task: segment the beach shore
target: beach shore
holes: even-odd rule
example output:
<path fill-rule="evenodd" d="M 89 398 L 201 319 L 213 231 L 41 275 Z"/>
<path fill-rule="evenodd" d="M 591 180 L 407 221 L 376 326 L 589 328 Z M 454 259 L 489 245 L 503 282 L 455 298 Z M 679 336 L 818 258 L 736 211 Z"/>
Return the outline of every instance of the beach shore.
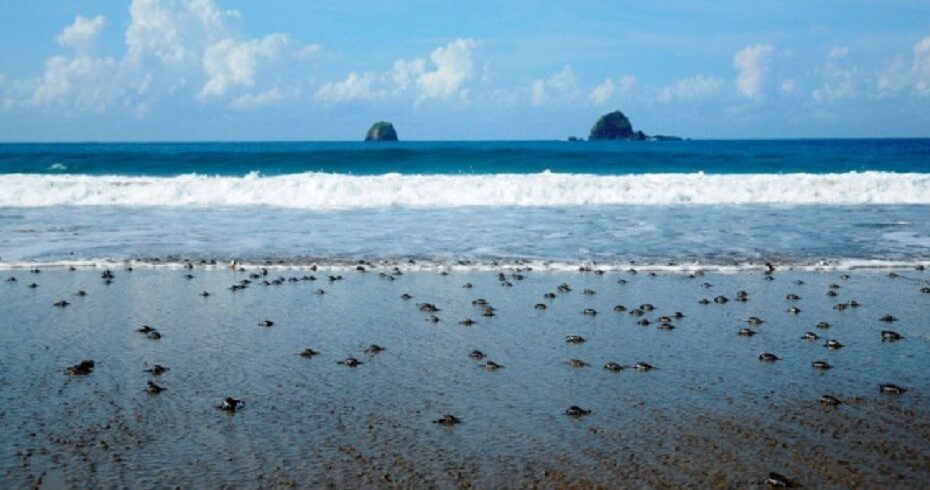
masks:
<path fill-rule="evenodd" d="M 6 441 L 0 449 L 3 488 L 221 487 L 656 488 L 682 487 L 765 488 L 770 471 L 806 488 L 918 488 L 930 478 L 930 374 L 925 367 L 930 353 L 930 273 L 922 270 L 816 271 L 707 273 L 559 272 L 510 268 L 448 272 L 382 269 L 354 270 L 232 270 L 192 268 L 115 268 L 108 282 L 99 268 L 0 270 L 0 425 Z M 68 375 L 66 369 L 86 359 L 95 361 L 90 374 Z M 226 396 L 243 400 L 236 412 L 218 409 Z M 903 387 L 902 395 L 880 392 L 882 383 Z M 433 423 L 446 413 L 461 421 L 451 426 Z M 591 413 L 573 418 L 565 413 L 573 405 Z M 896 331 L 902 339 L 883 342 L 882 330 Z M 161 334 L 157 339 L 136 330 L 145 324 Z M 351 356 L 361 362 L 356 368 L 336 363 Z M 157 376 L 145 371 L 158 364 L 170 369 Z M 165 389 L 156 395 L 146 391 L 149 381 Z M 832 369 L 814 369 L 813 361 L 826 361 Z M 821 402 L 824 395 L 836 397 L 837 407 Z M 609 361 L 621 365 L 618 373 L 603 368 Z M 775 354 L 777 361 L 761 362 L 763 353 Z M 806 331 L 816 333 L 818 340 L 801 340 Z M 298 355 L 307 348 L 318 352 L 309 358 Z M 825 348 L 831 338 L 843 347 Z M 504 367 L 486 370 L 488 360 Z M 470 358 L 476 349 L 487 357 Z"/>

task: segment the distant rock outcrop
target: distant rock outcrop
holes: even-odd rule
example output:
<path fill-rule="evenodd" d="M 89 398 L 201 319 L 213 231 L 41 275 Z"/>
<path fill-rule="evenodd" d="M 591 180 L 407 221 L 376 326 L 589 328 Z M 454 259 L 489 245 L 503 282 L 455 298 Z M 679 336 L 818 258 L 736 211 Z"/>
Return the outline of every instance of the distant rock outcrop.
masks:
<path fill-rule="evenodd" d="M 634 131 L 631 123 L 627 117 L 620 111 L 615 111 L 604 115 L 599 119 L 592 128 L 588 139 L 589 141 L 606 140 L 631 140 L 636 141 L 655 140 L 668 141 L 682 139 L 674 136 L 663 136 L 651 137 L 640 131 Z"/>
<path fill-rule="evenodd" d="M 398 141 L 397 134 L 393 126 L 390 122 L 380 121 L 373 124 L 366 134 L 365 141 Z"/>

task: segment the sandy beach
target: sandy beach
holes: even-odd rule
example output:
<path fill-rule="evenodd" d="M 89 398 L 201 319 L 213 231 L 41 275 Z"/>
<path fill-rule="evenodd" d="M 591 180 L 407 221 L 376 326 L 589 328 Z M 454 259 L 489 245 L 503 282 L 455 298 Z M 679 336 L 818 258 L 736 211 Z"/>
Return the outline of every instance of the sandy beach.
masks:
<path fill-rule="evenodd" d="M 930 376 L 926 369 L 930 340 L 926 317 L 930 302 L 930 274 L 919 270 L 824 272 L 742 272 L 727 274 L 518 271 L 427 272 L 293 270 L 203 270 L 116 267 L 108 285 L 100 269 L 2 270 L 0 289 L 0 420 L 6 440 L 0 452 L 4 488 L 130 487 L 134 488 L 197 487 L 580 488 L 765 487 L 771 471 L 804 488 L 916 488 L 930 476 Z M 65 370 L 83 360 L 95 361 L 89 375 L 68 375 Z M 218 409 L 227 396 L 243 401 L 235 412 Z M 881 383 L 905 388 L 904 394 L 881 393 Z M 461 421 L 451 426 L 433 423 L 447 413 Z M 161 334 L 157 340 L 136 330 L 145 324 Z M 565 413 L 573 405 L 591 413 L 573 418 Z M 898 332 L 900 341 L 883 341 L 882 330 Z M 356 368 L 336 363 L 351 356 L 361 362 Z M 150 381 L 165 389 L 156 395 L 145 391 Z M 157 376 L 145 371 L 158 364 L 169 369 Z M 813 361 L 826 361 L 832 369 L 814 369 Z M 777 362 L 761 362 L 762 353 L 775 354 Z M 609 361 L 621 365 L 617 373 L 603 368 Z M 823 395 L 835 396 L 837 407 L 822 402 Z M 816 333 L 818 340 L 801 340 L 806 331 Z M 475 349 L 487 356 L 477 361 L 469 356 Z M 297 355 L 307 348 L 318 353 L 309 358 Z M 646 372 L 634 368 L 638 362 L 654 367 Z M 581 336 L 585 342 L 567 342 L 567 336 Z M 833 338 L 842 348 L 824 347 Z M 484 369 L 489 360 L 504 367 Z M 365 352 L 374 343 L 384 351 Z"/>

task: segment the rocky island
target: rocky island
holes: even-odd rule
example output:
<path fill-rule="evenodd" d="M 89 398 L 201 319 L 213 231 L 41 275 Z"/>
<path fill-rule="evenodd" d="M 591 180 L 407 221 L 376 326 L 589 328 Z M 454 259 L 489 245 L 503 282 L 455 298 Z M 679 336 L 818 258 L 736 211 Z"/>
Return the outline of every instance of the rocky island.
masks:
<path fill-rule="evenodd" d="M 649 136 L 638 130 L 635 132 L 630 121 L 621 111 L 614 111 L 600 117 L 591 130 L 588 139 L 591 141 L 606 140 L 657 141 L 671 141 L 682 140 L 678 137 L 661 135 Z"/>
<path fill-rule="evenodd" d="M 380 121 L 375 123 L 374 123 L 368 131 L 365 137 L 365 141 L 398 141 L 397 134 L 393 126 L 390 122 Z"/>

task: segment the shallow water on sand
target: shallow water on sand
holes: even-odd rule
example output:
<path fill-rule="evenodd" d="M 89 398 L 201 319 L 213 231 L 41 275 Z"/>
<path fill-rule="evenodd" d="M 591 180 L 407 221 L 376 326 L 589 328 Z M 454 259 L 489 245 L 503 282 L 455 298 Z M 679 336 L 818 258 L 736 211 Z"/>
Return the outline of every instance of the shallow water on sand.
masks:
<path fill-rule="evenodd" d="M 406 273 L 390 281 L 374 273 L 342 272 L 346 279 L 330 283 L 323 272 L 285 271 L 285 278 L 313 274 L 319 279 L 229 291 L 227 287 L 248 275 L 229 271 L 186 271 L 155 269 L 117 272 L 113 284 L 103 285 L 99 270 L 4 271 L 19 281 L 0 283 L 0 423 L 6 442 L 0 449 L 1 486 L 160 488 L 175 485 L 199 487 L 434 485 L 478 487 L 588 485 L 664 487 L 703 483 L 730 488 L 758 485 L 770 471 L 778 471 L 808 487 L 875 486 L 919 487 L 930 478 L 930 373 L 926 369 L 930 351 L 930 295 L 919 291 L 930 284 L 930 273 L 910 270 L 892 278 L 882 273 L 776 273 L 774 282 L 757 273 L 699 276 L 529 272 L 502 288 L 495 273 Z M 609 360 L 628 366 L 643 360 L 657 367 L 649 372 L 607 372 L 600 367 Z M 86 358 L 97 362 L 90 376 L 68 377 L 63 369 Z M 505 368 L 488 373 L 467 355 L 478 348 Z M 226 395 L 244 399 L 246 408 L 232 415 L 214 408 Z M 736 336 L 751 315 L 765 320 L 753 338 Z M 657 308 L 639 318 L 612 309 L 617 303 L 632 309 L 645 302 Z M 673 331 L 658 331 L 656 317 L 684 312 Z M 881 395 L 877 385 L 889 382 L 909 388 L 903 396 Z M 416 303 L 435 303 L 440 323 L 428 323 Z M 460 425 L 445 428 L 430 422 L 446 412 L 462 418 Z M 591 415 L 575 420 L 562 414 L 571 404 L 592 410 Z M 143 323 L 157 328 L 164 337 L 152 341 L 134 330 Z M 498 310 L 488 319 L 471 302 L 480 296 Z M 826 393 L 845 401 L 837 408 L 821 407 L 816 400 Z M 574 290 L 549 301 L 542 297 L 565 281 Z M 899 342 L 881 342 L 880 331 L 889 327 L 905 337 Z M 168 389 L 154 397 L 142 391 L 151 378 Z M 143 370 L 157 362 L 171 369 L 156 379 Z M 335 363 L 348 355 L 364 362 L 354 370 Z M 835 368 L 819 373 L 809 363 L 826 359 Z M 756 358 L 763 352 L 776 353 L 782 360 L 765 364 Z M 362 353 L 370 343 L 387 348 L 375 357 Z M 310 360 L 295 355 L 308 346 L 321 353 Z M 822 346 L 828 337 L 846 345 L 833 352 Z M 582 335 L 588 341 L 579 345 L 565 343 L 565 335 Z M 718 295 L 728 296 L 728 304 L 697 304 Z M 839 311 L 832 305 L 852 300 L 862 306 Z M 566 363 L 576 357 L 592 364 L 575 370 Z M 799 340 L 806 330 L 820 334 L 819 342 Z M 749 302 L 733 301 L 739 289 L 749 292 Z M 839 285 L 836 298 L 825 296 L 831 282 Z M 889 325 L 877 320 L 887 313 L 900 319 Z M 73 303 L 64 309 L 51 306 L 62 298 Z M 478 322 L 470 327 L 457 324 L 467 316 Z M 257 326 L 264 318 L 275 321 L 270 329 Z M 832 324 L 826 331 L 814 327 L 822 320 Z M 654 322 L 644 327 L 635 322 L 642 317 Z M 786 302 L 788 292 L 802 299 Z"/>

